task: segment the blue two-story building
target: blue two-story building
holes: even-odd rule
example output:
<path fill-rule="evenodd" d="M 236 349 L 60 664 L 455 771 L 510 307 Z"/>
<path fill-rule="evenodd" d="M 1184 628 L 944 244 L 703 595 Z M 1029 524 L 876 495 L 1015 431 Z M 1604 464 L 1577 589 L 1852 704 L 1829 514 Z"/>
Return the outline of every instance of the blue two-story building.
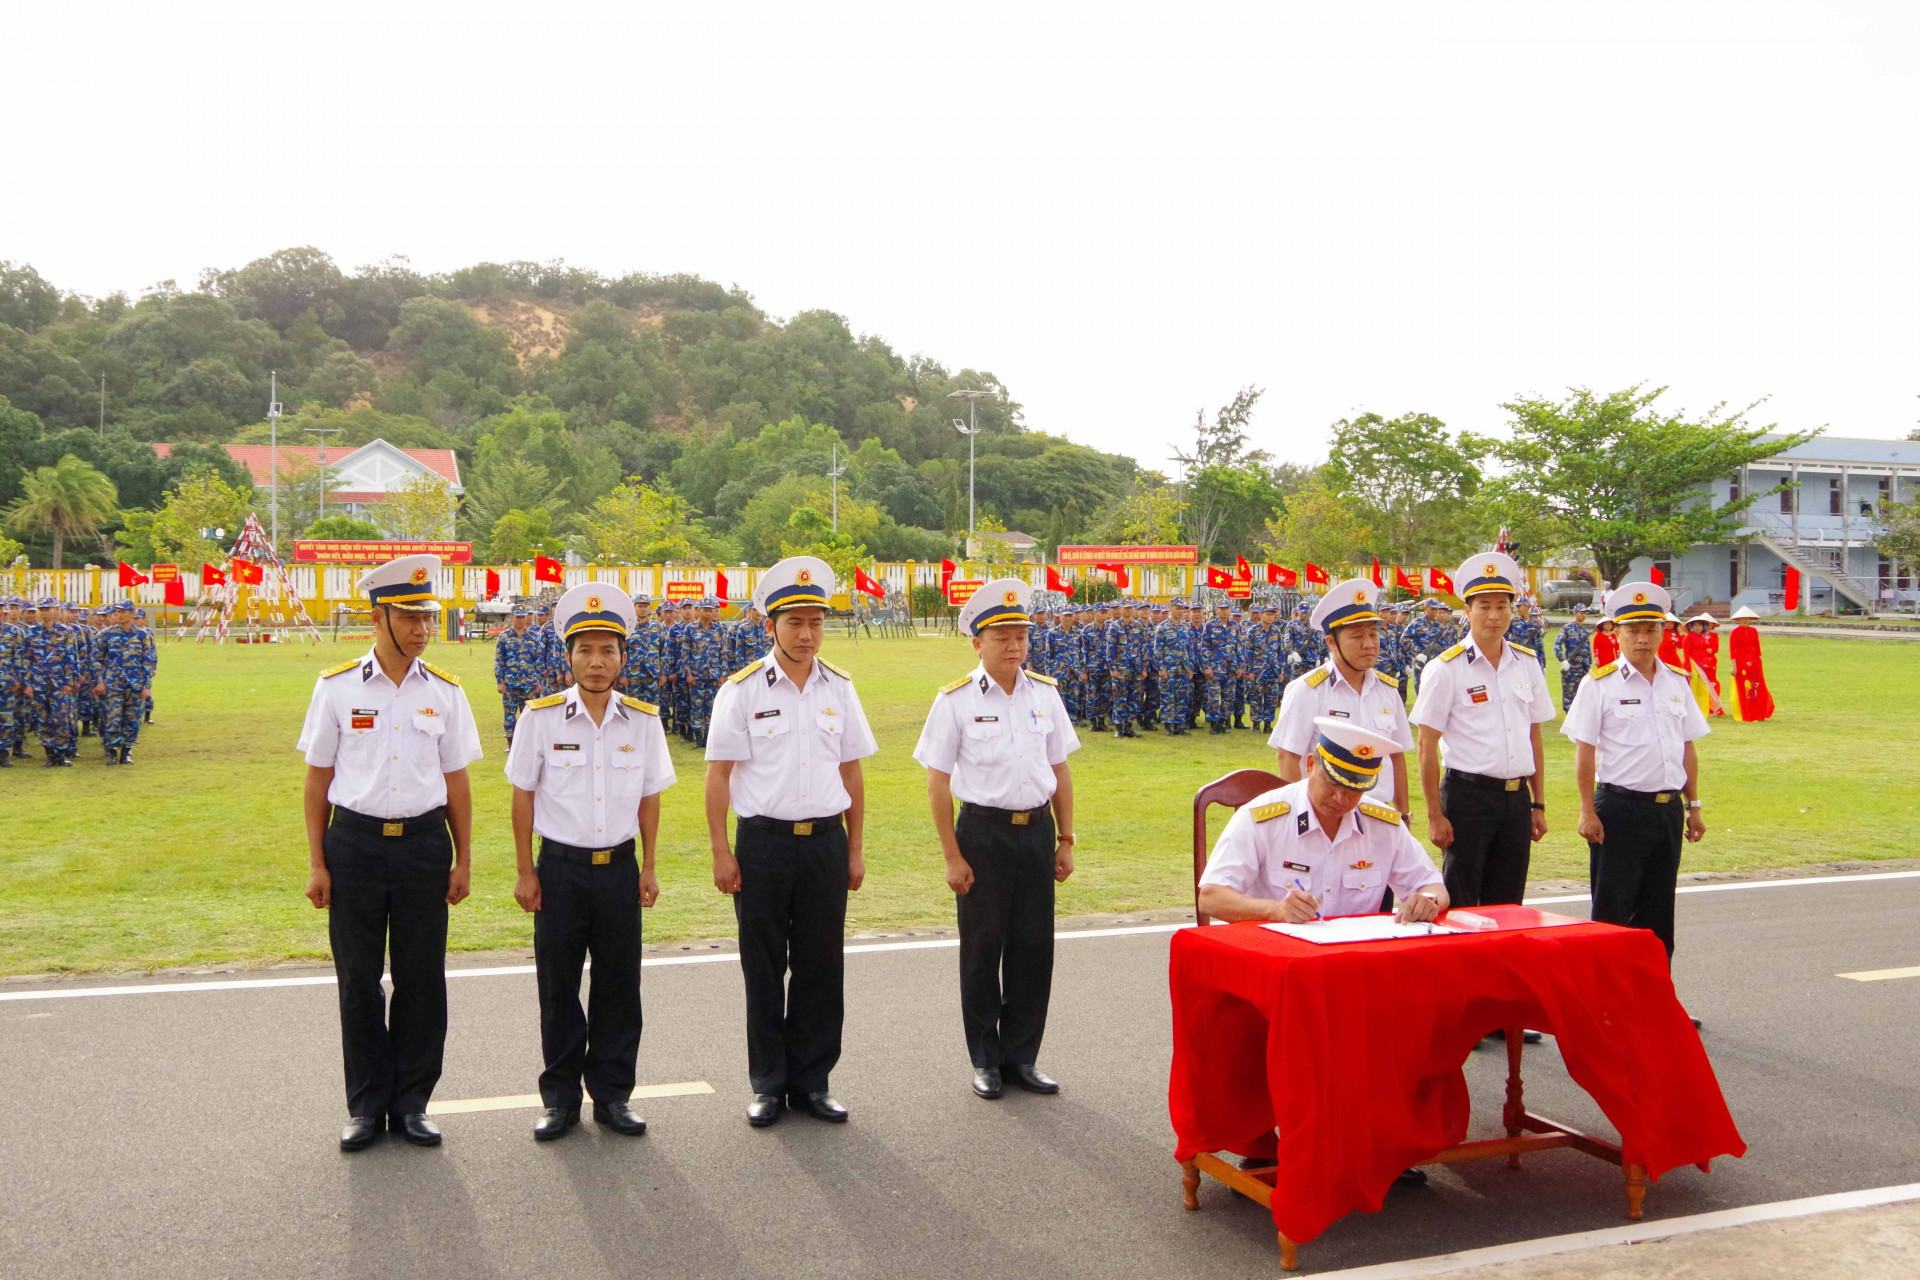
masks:
<path fill-rule="evenodd" d="M 1665 560 L 1637 559 L 1631 576 L 1644 579 L 1657 564 L 1683 617 L 1708 606 L 1751 606 L 1763 615 L 1782 611 L 1787 566 L 1801 571 L 1801 610 L 1818 613 L 1913 611 L 1920 596 L 1919 566 L 1893 562 L 1873 546 L 1882 529 L 1876 517 L 1883 500 L 1910 501 L 1920 492 L 1920 441 L 1837 438 L 1823 435 L 1711 484 L 1712 500 L 1719 504 L 1758 491 L 1764 495 L 1748 509 L 1738 540 L 1726 544 L 1693 546 Z M 1777 494 L 1765 493 L 1783 483 L 1792 486 Z"/>

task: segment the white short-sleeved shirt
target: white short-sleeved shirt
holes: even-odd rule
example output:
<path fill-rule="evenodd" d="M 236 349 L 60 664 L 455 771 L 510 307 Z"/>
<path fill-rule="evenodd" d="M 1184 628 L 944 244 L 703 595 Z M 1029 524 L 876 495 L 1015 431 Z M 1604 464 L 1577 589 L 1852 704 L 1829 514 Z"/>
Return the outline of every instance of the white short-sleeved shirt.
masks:
<path fill-rule="evenodd" d="M 1389 886 L 1400 899 L 1443 878 L 1392 808 L 1368 802 L 1343 818 L 1335 833 L 1325 832 L 1308 799 L 1309 782 L 1304 779 L 1257 796 L 1233 815 L 1217 840 L 1199 884 L 1220 885 L 1255 898 L 1279 901 L 1295 886 L 1320 900 L 1321 916 L 1368 914 L 1378 911 Z"/>
<path fill-rule="evenodd" d="M 1560 731 L 1570 739 L 1596 747 L 1596 782 L 1638 791 L 1678 791 L 1685 783 L 1684 749 L 1686 744 L 1711 732 L 1693 696 L 1688 677 L 1665 663 L 1656 662 L 1651 683 L 1626 660 L 1595 670 L 1581 684 Z"/>
<path fill-rule="evenodd" d="M 326 672 L 317 680 L 297 746 L 310 766 L 335 769 L 327 798 L 330 804 L 372 817 L 395 820 L 417 816 L 447 803 L 446 774 L 462 770 L 483 756 L 477 728 L 466 697 L 456 680 L 415 659 L 397 686 L 389 680 L 371 651 L 359 661 Z"/>
<path fill-rule="evenodd" d="M 1339 673 L 1331 658 L 1286 686 L 1280 712 L 1267 744 L 1276 750 L 1300 757 L 1304 775 L 1318 731 L 1312 721 L 1317 716 L 1340 718 L 1391 739 L 1402 753 L 1413 749 L 1415 742 L 1408 722 L 1404 700 L 1396 680 L 1372 669 L 1364 673 L 1361 689 L 1356 690 Z M 1401 807 L 1390 767 L 1384 770 L 1369 799 L 1391 807 Z"/>
<path fill-rule="evenodd" d="M 720 685 L 711 713 L 705 758 L 709 761 L 735 761 L 730 780 L 731 805 L 737 815 L 795 822 L 843 813 L 852 803 L 839 774 L 840 765 L 872 756 L 878 749 L 849 675 L 816 659 L 803 691 L 794 685 L 773 657 L 752 662 Z"/>
<path fill-rule="evenodd" d="M 1469 641 L 1429 660 L 1424 666 L 1410 722 L 1441 732 L 1442 759 L 1447 768 L 1502 779 L 1531 777 L 1535 770 L 1531 741 L 1531 725 L 1551 721 L 1556 714 L 1545 676 L 1534 655 L 1506 642 L 1497 668 Z"/>
<path fill-rule="evenodd" d="M 610 697 L 600 725 L 593 722 L 577 685 L 560 694 L 531 701 L 519 717 L 504 772 L 513 787 L 534 793 L 533 828 L 541 837 L 582 848 L 603 850 L 639 836 L 639 802 L 672 786 L 676 780 L 657 710 L 640 700 L 617 695 Z"/>
<path fill-rule="evenodd" d="M 953 794 L 963 802 L 1010 810 L 1038 809 L 1050 800 L 1058 784 L 1053 769 L 1081 745 L 1053 681 L 1023 670 L 1015 676 L 1012 693 L 1004 691 L 979 664 L 967 677 L 943 688 L 935 697 L 913 755 L 922 766 L 950 774 Z"/>

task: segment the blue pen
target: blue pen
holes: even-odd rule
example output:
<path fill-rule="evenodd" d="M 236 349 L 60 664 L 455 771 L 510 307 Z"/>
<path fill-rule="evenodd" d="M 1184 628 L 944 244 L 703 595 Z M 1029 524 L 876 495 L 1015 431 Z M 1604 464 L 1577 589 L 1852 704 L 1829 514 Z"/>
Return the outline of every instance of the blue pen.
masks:
<path fill-rule="evenodd" d="M 1301 883 L 1297 876 L 1292 881 L 1292 887 L 1297 890 L 1305 896 L 1312 896 Z M 1316 920 L 1322 918 L 1316 909 L 1314 917 Z"/>

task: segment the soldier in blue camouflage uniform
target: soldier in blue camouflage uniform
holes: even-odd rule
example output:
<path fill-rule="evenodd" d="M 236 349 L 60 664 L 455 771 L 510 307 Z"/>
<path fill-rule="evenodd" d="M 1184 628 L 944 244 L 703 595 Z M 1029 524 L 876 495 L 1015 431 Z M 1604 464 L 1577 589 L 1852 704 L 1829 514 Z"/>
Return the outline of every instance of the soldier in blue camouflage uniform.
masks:
<path fill-rule="evenodd" d="M 1051 644 L 1059 674 L 1055 677 L 1057 690 L 1072 722 L 1083 719 L 1081 669 L 1077 657 L 1080 644 L 1078 606 L 1069 605 L 1062 606 L 1058 613 L 1057 633 Z"/>
<path fill-rule="evenodd" d="M 1232 626 L 1227 605 L 1223 603 L 1216 606 L 1214 618 L 1205 622 L 1200 632 L 1198 648 L 1200 675 L 1204 682 L 1205 711 L 1210 735 L 1225 734 L 1230 726 L 1230 706 L 1234 693 L 1237 667 L 1240 660 L 1238 638 Z"/>
<path fill-rule="evenodd" d="M 39 602 L 34 623 L 27 637 L 28 683 L 34 697 L 36 724 L 48 767 L 70 767 L 76 737 L 76 697 L 84 665 L 79 656 L 76 639 L 60 620 L 59 602 L 46 597 Z"/>
<path fill-rule="evenodd" d="M 623 664 L 620 687 L 625 694 L 645 702 L 658 704 L 659 669 L 657 663 L 657 634 L 660 628 L 652 615 L 651 596 L 641 591 L 632 597 L 635 615 L 635 624 L 628 637 L 626 658 Z"/>
<path fill-rule="evenodd" d="M 1377 625 L 1378 653 L 1375 669 L 1400 681 L 1404 696 L 1407 658 L 1400 606 L 1392 603 L 1384 603 L 1378 606 L 1380 620 Z"/>
<path fill-rule="evenodd" d="M 108 615 L 108 605 L 90 611 L 70 604 L 66 610 L 66 624 L 84 652 L 86 659 L 81 686 L 76 695 L 76 716 L 80 738 L 93 737 L 102 714 L 95 688 L 99 672 L 95 655 L 98 638 L 104 628 Z"/>
<path fill-rule="evenodd" d="M 1449 611 L 1437 598 L 1430 597 L 1421 603 L 1422 616 L 1410 623 L 1402 632 L 1405 660 L 1410 666 L 1416 697 L 1421 676 L 1427 662 L 1453 645 L 1456 636 Z"/>
<path fill-rule="evenodd" d="M 520 711 L 526 702 L 542 695 L 542 664 L 546 658 L 544 646 L 530 626 L 532 616 L 525 605 L 515 605 L 511 611 L 511 626 L 497 637 L 495 664 L 496 687 L 502 698 L 504 730 L 510 747 Z"/>
<path fill-rule="evenodd" d="M 1146 662 L 1146 635 L 1137 618 L 1136 607 L 1123 605 L 1115 611 L 1117 616 L 1105 627 L 1102 668 L 1107 678 L 1113 736 L 1117 738 L 1138 737 L 1133 725 L 1140 712 L 1141 684 Z"/>
<path fill-rule="evenodd" d="M 14 734 L 11 755 L 18 759 L 31 759 L 28 740 L 35 736 L 37 727 L 37 702 L 28 655 L 28 643 L 38 617 L 36 601 L 28 598 L 16 598 L 14 619 L 19 633 L 17 664 L 19 683 L 14 709 Z"/>
<path fill-rule="evenodd" d="M 1531 651 L 1539 663 L 1542 671 L 1545 672 L 1546 656 L 1543 626 L 1535 611 L 1533 598 L 1529 596 L 1521 596 L 1514 604 L 1514 617 L 1509 626 L 1505 639 L 1510 643 L 1517 644 Z"/>
<path fill-rule="evenodd" d="M 1157 675 L 1161 726 L 1166 736 L 1177 736 L 1187 731 L 1186 710 L 1197 660 L 1191 630 L 1185 622 L 1184 600 L 1175 599 L 1168 618 L 1154 626 L 1150 648 L 1152 666 Z"/>
<path fill-rule="evenodd" d="M 1086 713 L 1090 728 L 1095 731 L 1105 731 L 1109 707 L 1109 682 L 1106 672 L 1107 625 L 1111 616 L 1111 606 L 1106 603 L 1097 603 L 1090 606 L 1081 641 L 1080 657 L 1084 673 Z"/>
<path fill-rule="evenodd" d="M 1573 605 L 1573 619 L 1559 629 L 1554 644 L 1554 653 L 1560 665 L 1563 712 L 1569 709 L 1581 682 L 1590 673 L 1592 661 L 1591 631 L 1584 623 L 1590 607 L 1585 602 Z"/>
<path fill-rule="evenodd" d="M 27 674 L 25 629 L 20 625 L 20 600 L 0 597 L 0 768 L 10 767 L 23 732 L 21 728 L 21 706 L 25 698 Z"/>
<path fill-rule="evenodd" d="M 1275 624 L 1276 608 L 1269 604 L 1255 604 L 1252 608 L 1254 622 L 1247 635 L 1244 647 L 1244 660 L 1247 672 L 1247 702 L 1253 728 L 1268 733 L 1281 695 L 1281 681 L 1284 668 L 1283 633 Z"/>
<path fill-rule="evenodd" d="M 1300 677 L 1317 667 L 1324 661 L 1321 639 L 1310 625 L 1312 606 L 1308 601 L 1302 600 L 1296 603 L 1293 617 L 1286 622 L 1284 645 L 1287 654 L 1288 680 Z"/>
<path fill-rule="evenodd" d="M 100 631 L 93 644 L 97 676 L 94 690 L 99 717 L 99 733 L 108 764 L 131 764 L 132 751 L 139 734 L 143 712 L 157 665 L 157 654 L 150 633 L 136 627 L 132 604 L 123 603 L 113 610 L 114 625 Z"/>
<path fill-rule="evenodd" d="M 667 660 L 673 679 L 670 694 L 673 708 L 675 729 L 682 740 L 691 743 L 694 739 L 691 686 L 688 668 L 688 657 L 693 642 L 692 633 L 698 630 L 694 604 L 688 603 L 674 609 L 674 620 L 667 628 Z"/>
<path fill-rule="evenodd" d="M 732 670 L 727 666 L 728 652 L 727 635 L 716 626 L 718 603 L 714 597 L 704 597 L 697 604 L 697 622 L 689 632 L 682 653 L 682 669 L 690 706 L 691 742 L 698 748 L 705 749 L 712 705 L 720 684 Z"/>

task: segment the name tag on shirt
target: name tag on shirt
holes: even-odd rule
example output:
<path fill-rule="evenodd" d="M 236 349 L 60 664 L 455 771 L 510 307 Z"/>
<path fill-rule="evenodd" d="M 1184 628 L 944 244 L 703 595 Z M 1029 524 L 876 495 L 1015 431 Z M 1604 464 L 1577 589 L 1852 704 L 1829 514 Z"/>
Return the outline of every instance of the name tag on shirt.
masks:
<path fill-rule="evenodd" d="M 568 742 L 570 743 L 556 743 L 552 744 L 553 750 L 560 751 L 576 751 L 580 750 L 580 744 Z"/>
<path fill-rule="evenodd" d="M 1310 873 L 1312 869 L 1310 866 L 1289 861 L 1283 861 L 1283 868 L 1287 870 L 1301 872 L 1306 872 Z"/>
<path fill-rule="evenodd" d="M 1636 698 L 1628 699 L 1620 699 L 1620 705 L 1627 706 L 1635 706 L 1640 705 L 1640 699 Z"/>
<path fill-rule="evenodd" d="M 1350 718 L 1349 712 L 1340 710 L 1329 710 L 1326 714 L 1332 717 L 1345 718 Z"/>
<path fill-rule="evenodd" d="M 974 716 L 973 718 L 976 723 L 986 723 L 997 722 L 999 718 L 997 715 Z"/>
<path fill-rule="evenodd" d="M 778 717 L 781 713 L 779 709 L 758 711 L 754 715 L 754 719 L 757 720 L 774 717 Z"/>
<path fill-rule="evenodd" d="M 1481 704 L 1489 701 L 1489 697 L 1485 686 L 1470 687 L 1468 691 L 1472 702 L 1476 704 Z"/>
<path fill-rule="evenodd" d="M 355 714 L 351 719 L 351 728 L 355 730 L 362 730 L 373 729 L 376 723 L 374 715 L 370 714 L 363 715 Z"/>

